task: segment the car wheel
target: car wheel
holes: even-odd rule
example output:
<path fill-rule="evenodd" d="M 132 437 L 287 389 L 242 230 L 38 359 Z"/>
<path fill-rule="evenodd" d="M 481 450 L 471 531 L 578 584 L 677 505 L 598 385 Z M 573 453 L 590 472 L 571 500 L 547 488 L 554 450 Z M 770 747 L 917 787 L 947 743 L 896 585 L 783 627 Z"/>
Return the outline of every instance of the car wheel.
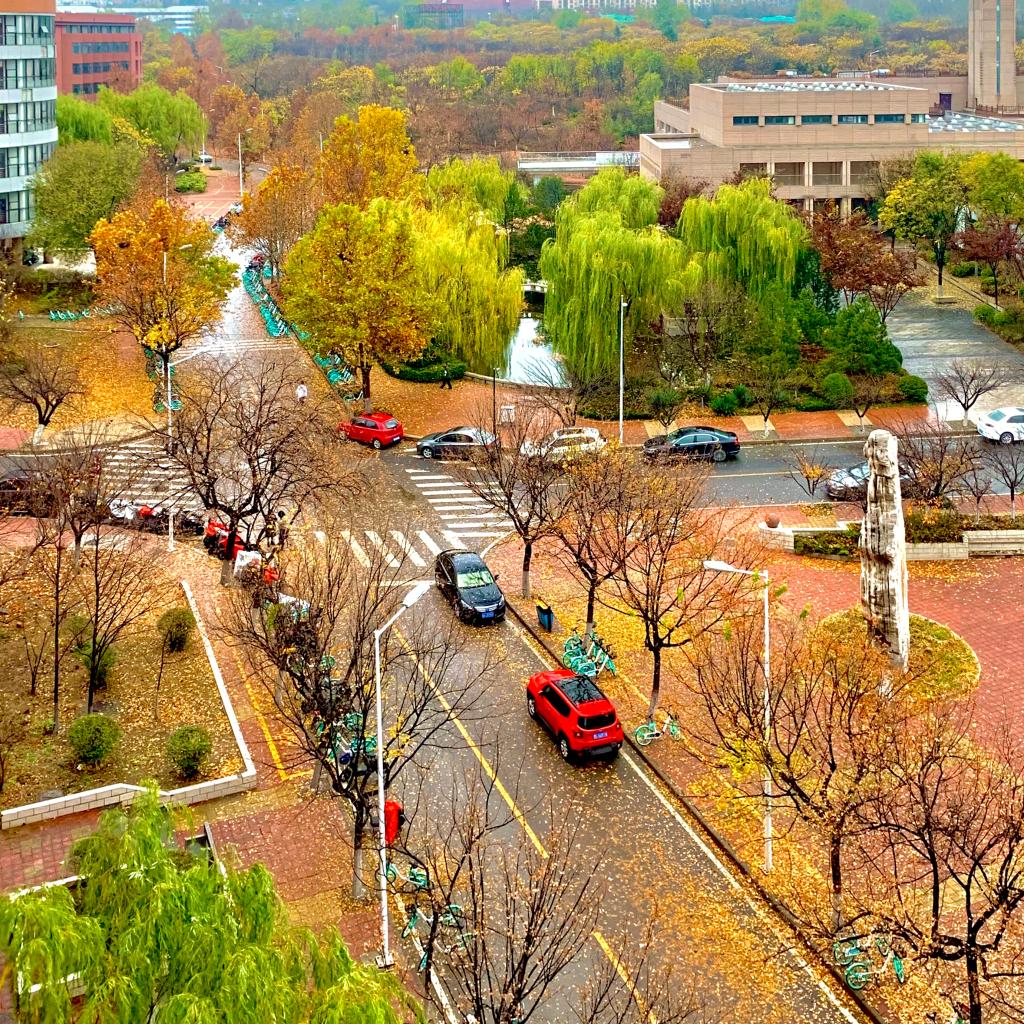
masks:
<path fill-rule="evenodd" d="M 565 736 L 560 736 L 558 740 L 558 749 L 560 754 L 564 761 L 568 762 L 572 762 L 572 751 Z"/>
<path fill-rule="evenodd" d="M 527 696 L 527 707 L 528 715 L 533 719 L 537 719 L 537 713 L 535 699 L 530 695 Z"/>
<path fill-rule="evenodd" d="M 375 438 L 372 442 L 372 447 L 376 450 L 381 450 L 382 446 L 380 439 Z"/>
<path fill-rule="evenodd" d="M 473 613 L 464 609 L 458 609 L 458 616 L 460 621 L 465 624 L 471 624 L 473 620 Z"/>
<path fill-rule="evenodd" d="M 720 448 L 714 450 L 712 457 L 712 461 L 716 463 L 722 463 L 726 461 L 726 452 Z"/>
<path fill-rule="evenodd" d="M 434 450 L 428 446 L 424 446 L 420 453 L 424 459 L 432 459 L 434 456 Z"/>
<path fill-rule="evenodd" d="M 1014 442 L 1014 436 L 1009 432 L 1005 432 L 1000 435 L 999 440 L 1001 444 L 1006 445 L 1012 445 Z"/>

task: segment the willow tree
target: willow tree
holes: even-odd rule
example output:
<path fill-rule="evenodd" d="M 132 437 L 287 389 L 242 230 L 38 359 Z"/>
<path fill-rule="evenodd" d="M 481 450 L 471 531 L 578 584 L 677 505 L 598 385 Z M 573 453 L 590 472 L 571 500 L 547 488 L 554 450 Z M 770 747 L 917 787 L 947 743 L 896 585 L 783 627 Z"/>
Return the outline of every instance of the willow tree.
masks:
<path fill-rule="evenodd" d="M 74 846 L 73 860 L 82 883 L 72 892 L 60 885 L 0 899 L 0 950 L 19 989 L 19 1019 L 37 1024 L 69 1024 L 74 1021 L 120 1024 L 152 1020 L 198 1024 L 242 1024 L 369 1021 L 390 1024 L 424 1016 L 393 977 L 353 961 L 335 930 L 318 937 L 290 927 L 268 871 L 261 865 L 225 873 L 204 854 L 185 852 L 177 846 L 173 819 L 151 789 L 126 813 L 120 809 L 103 814 L 97 831 Z M 72 1004 L 71 973 L 82 993 Z"/>
<path fill-rule="evenodd" d="M 416 232 L 422 283 L 427 293 L 434 296 L 436 304 L 433 338 L 446 349 L 487 366 L 501 366 L 522 309 L 524 273 L 520 268 L 507 268 L 508 236 L 499 231 L 475 209 L 462 203 L 452 202 L 437 210 L 418 210 L 416 216 Z"/>
<path fill-rule="evenodd" d="M 426 287 L 416 240 L 413 210 L 407 203 L 380 198 L 372 200 L 365 209 L 345 203 L 324 208 L 314 229 L 295 244 L 286 262 L 283 286 L 284 305 L 288 316 L 310 334 L 305 345 L 317 353 L 336 352 L 360 370 L 366 412 L 372 411 L 371 372 L 376 361 L 398 362 L 410 359 L 423 351 L 433 328 L 437 299 Z"/>
<path fill-rule="evenodd" d="M 490 221 L 497 223 L 503 222 L 510 189 L 521 192 L 522 186 L 517 183 L 513 172 L 502 170 L 496 158 L 485 159 L 474 157 L 468 160 L 452 159 L 446 163 L 433 166 L 427 175 L 426 182 L 427 199 L 434 209 L 447 206 L 453 202 L 474 204 Z"/>
<path fill-rule="evenodd" d="M 796 277 L 798 255 L 806 242 L 806 230 L 789 205 L 772 198 L 768 180 L 754 178 L 735 186 L 723 184 L 712 199 L 702 196 L 693 197 L 683 206 L 678 232 L 683 248 L 683 267 L 677 283 L 684 293 L 697 294 L 707 281 L 722 285 L 738 285 L 754 300 L 776 286 L 791 287 Z"/>
<path fill-rule="evenodd" d="M 611 376 L 618 364 L 620 301 L 629 303 L 623 326 L 627 343 L 660 315 L 668 286 L 679 266 L 680 243 L 657 228 L 660 188 L 638 178 L 628 178 L 618 169 L 600 172 L 585 188 L 557 208 L 555 237 L 545 243 L 540 260 L 540 272 L 548 284 L 545 312 L 545 328 L 555 348 L 562 354 L 574 373 L 585 378 Z"/>

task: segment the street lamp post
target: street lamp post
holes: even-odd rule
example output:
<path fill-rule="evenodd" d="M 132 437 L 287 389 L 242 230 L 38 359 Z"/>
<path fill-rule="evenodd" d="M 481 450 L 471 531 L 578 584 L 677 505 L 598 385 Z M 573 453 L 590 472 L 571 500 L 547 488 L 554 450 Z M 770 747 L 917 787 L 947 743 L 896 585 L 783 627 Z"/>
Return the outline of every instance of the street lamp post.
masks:
<path fill-rule="evenodd" d="M 727 562 L 716 560 L 704 560 L 703 565 L 706 570 L 754 577 L 763 581 L 763 660 L 764 682 L 763 705 L 763 725 L 766 753 L 770 742 L 771 727 L 770 654 L 769 575 L 765 572 L 738 568 Z M 764 871 L 769 874 L 773 868 L 773 830 L 772 815 L 773 789 L 771 773 L 766 764 L 763 777 L 764 817 L 763 829 L 764 839 Z"/>
<path fill-rule="evenodd" d="M 621 447 L 624 440 L 624 313 L 628 306 L 628 302 L 620 295 L 619 322 L 619 423 L 618 440 Z"/>
<path fill-rule="evenodd" d="M 376 713 L 377 767 L 379 863 L 382 953 L 377 965 L 382 969 L 389 969 L 395 964 L 390 949 L 388 901 L 387 896 L 387 853 L 384 806 L 385 802 L 384 747 L 382 699 L 382 673 L 380 643 L 381 636 L 390 628 L 405 611 L 413 606 L 430 588 L 430 582 L 421 582 L 412 588 L 403 599 L 402 605 L 390 619 L 374 632 L 375 697 Z"/>
<path fill-rule="evenodd" d="M 496 392 L 496 384 L 498 368 L 493 368 L 492 381 L 492 431 L 496 436 L 497 432 Z"/>

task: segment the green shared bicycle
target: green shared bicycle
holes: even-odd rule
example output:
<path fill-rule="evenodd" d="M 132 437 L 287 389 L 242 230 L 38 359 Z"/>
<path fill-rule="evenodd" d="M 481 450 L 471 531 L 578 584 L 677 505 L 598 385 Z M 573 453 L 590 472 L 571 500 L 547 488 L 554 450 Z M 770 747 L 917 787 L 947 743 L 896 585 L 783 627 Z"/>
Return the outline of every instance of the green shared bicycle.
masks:
<path fill-rule="evenodd" d="M 655 720 L 651 719 L 636 728 L 634 735 L 637 746 L 646 747 L 655 740 L 667 734 L 674 740 L 681 740 L 682 732 L 676 720 L 670 713 L 665 711 L 665 723 L 663 728 L 659 729 Z"/>
<path fill-rule="evenodd" d="M 906 979 L 903 961 L 895 952 L 888 937 L 871 933 L 866 936 L 856 936 L 838 940 L 834 943 L 833 954 L 836 963 L 844 969 L 844 977 L 847 985 L 853 990 L 858 991 L 864 988 L 873 977 L 884 975 L 891 967 L 899 983 L 903 984 Z"/>

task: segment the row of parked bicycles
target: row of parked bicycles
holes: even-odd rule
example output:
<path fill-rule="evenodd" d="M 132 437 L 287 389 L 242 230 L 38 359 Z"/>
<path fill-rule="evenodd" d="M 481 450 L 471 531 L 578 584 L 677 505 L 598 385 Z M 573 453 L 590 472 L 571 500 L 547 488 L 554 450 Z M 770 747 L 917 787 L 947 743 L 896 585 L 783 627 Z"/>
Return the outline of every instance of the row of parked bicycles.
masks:
<path fill-rule="evenodd" d="M 80 311 L 66 310 L 49 310 L 48 314 L 51 321 L 73 321 L 90 318 L 92 316 L 106 316 L 115 314 L 119 309 L 115 306 L 95 306 Z"/>
<path fill-rule="evenodd" d="M 242 275 L 243 286 L 250 297 L 257 304 L 268 334 L 275 338 L 281 337 L 291 332 L 291 327 L 282 315 L 276 302 L 266 289 L 264 281 L 272 278 L 272 269 L 261 256 L 257 255 L 248 265 Z"/>

